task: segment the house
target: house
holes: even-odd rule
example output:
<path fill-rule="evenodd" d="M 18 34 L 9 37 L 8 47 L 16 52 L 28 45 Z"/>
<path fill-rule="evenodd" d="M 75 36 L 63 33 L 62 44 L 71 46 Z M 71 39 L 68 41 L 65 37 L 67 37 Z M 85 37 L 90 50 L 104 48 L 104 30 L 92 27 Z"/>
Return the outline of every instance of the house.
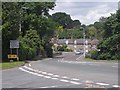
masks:
<path fill-rule="evenodd" d="M 55 45 L 53 46 L 58 46 L 67 45 L 68 47 L 69 48 L 70 48 L 76 51 L 76 50 L 83 49 L 84 49 L 84 48 L 88 50 L 88 51 L 92 49 L 90 48 L 96 48 L 97 45 L 99 41 L 96 39 L 90 40 L 92 39 L 52 39 L 51 42 Z"/>

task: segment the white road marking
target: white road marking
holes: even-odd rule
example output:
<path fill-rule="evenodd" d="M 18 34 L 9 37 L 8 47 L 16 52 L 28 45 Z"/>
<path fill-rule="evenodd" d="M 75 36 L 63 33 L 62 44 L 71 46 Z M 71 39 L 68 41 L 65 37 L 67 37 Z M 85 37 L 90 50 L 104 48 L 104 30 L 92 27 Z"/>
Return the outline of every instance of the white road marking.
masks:
<path fill-rule="evenodd" d="M 35 72 L 41 72 L 41 71 L 33 69 L 29 67 L 25 66 L 22 66 L 25 68 Z"/>
<path fill-rule="evenodd" d="M 39 87 L 42 88 L 53 88 L 63 86 L 70 86 L 72 84 L 68 84 L 66 85 L 61 85 L 51 86 Z"/>
<path fill-rule="evenodd" d="M 119 67 L 117 66 L 111 66 L 117 68 Z"/>
<path fill-rule="evenodd" d="M 39 87 L 42 88 L 50 88 L 47 86 L 45 87 Z"/>
<path fill-rule="evenodd" d="M 28 65 L 31 67 L 31 66 L 30 62 Z"/>
<path fill-rule="evenodd" d="M 52 75 L 55 77 L 61 77 L 58 75 Z"/>
<path fill-rule="evenodd" d="M 120 88 L 120 86 L 116 85 L 113 85 L 113 87 Z"/>
<path fill-rule="evenodd" d="M 51 73 L 47 73 L 47 75 L 54 75 Z"/>
<path fill-rule="evenodd" d="M 43 77 L 45 75 L 39 74 L 38 75 L 38 76 Z"/>
<path fill-rule="evenodd" d="M 38 73 L 41 73 L 43 71 L 38 71 Z"/>
<path fill-rule="evenodd" d="M 92 81 L 86 80 L 85 83 L 94 83 L 94 81 Z"/>
<path fill-rule="evenodd" d="M 25 72 L 38 76 L 46 78 L 48 78 L 61 81 L 64 82 L 68 82 L 74 84 L 81 84 L 81 83 L 73 81 L 71 80 L 77 80 L 75 81 L 80 80 L 76 78 L 72 78 L 70 79 L 69 77 L 70 80 L 63 79 L 59 79 L 55 77 L 66 78 L 68 78 L 67 76 L 63 76 L 61 77 L 58 75 L 54 75 L 54 74 L 41 71 L 30 68 L 26 66 L 22 66 L 24 67 L 24 68 L 21 67 L 19 67 L 19 69 Z M 110 84 L 102 83 L 96 83 L 96 84 L 106 86 Z M 54 76 L 55 78 L 52 77 L 43 75 L 43 74 L 50 75 Z M 92 81 L 87 81 L 89 80 L 85 81 L 87 83 L 95 83 Z M 116 85 L 113 85 L 113 87 L 120 87 L 120 86 Z M 39 72 L 43 73 L 41 74 L 37 73 Z M 47 87 L 41 87 L 44 88 L 49 88 Z M 53 87 L 57 87 L 55 86 L 50 86 Z M 27 71 L 29 70 L 30 70 L 32 71 Z M 36 72 L 31 72 L 34 71 Z M 23 69 L 25 68 L 26 68 L 26 69 Z M 27 69 L 29 69 L 27 70 L 26 70 Z"/>
<path fill-rule="evenodd" d="M 96 84 L 106 86 L 110 84 L 102 83 L 96 83 Z"/>
<path fill-rule="evenodd" d="M 70 83 L 75 84 L 82 84 L 77 82 L 72 81 L 70 81 Z"/>
<path fill-rule="evenodd" d="M 78 60 L 82 57 L 80 55 L 78 58 L 75 59 Z"/>
<path fill-rule="evenodd" d="M 38 76 L 44 76 L 42 75 L 37 73 L 31 72 L 20 67 L 19 69 L 25 72 Z"/>
<path fill-rule="evenodd" d="M 73 80 L 78 81 L 80 79 L 74 78 L 70 79 Z"/>
<path fill-rule="evenodd" d="M 65 82 L 69 82 L 69 81 L 64 79 L 60 79 L 60 81 Z"/>
<path fill-rule="evenodd" d="M 62 76 L 64 77 L 60 77 L 63 78 L 69 78 L 65 76 Z"/>
<path fill-rule="evenodd" d="M 50 78 L 56 80 L 59 78 Z"/>
<path fill-rule="evenodd" d="M 35 70 L 26 66 L 23 66 L 25 68 L 33 71 Z"/>
<path fill-rule="evenodd" d="M 46 78 L 52 78 L 49 76 L 43 76 Z"/>
<path fill-rule="evenodd" d="M 43 74 L 47 74 L 47 72 L 40 72 Z"/>

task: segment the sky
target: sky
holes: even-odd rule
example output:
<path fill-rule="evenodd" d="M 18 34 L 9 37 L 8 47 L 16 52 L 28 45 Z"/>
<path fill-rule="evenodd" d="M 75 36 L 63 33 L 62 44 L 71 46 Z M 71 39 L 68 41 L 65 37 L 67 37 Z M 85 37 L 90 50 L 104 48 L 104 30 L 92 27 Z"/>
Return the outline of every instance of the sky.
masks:
<path fill-rule="evenodd" d="M 81 1 L 77 2 L 79 1 L 70 0 L 66 0 L 62 1 L 58 0 L 56 1 L 56 5 L 54 9 L 55 10 L 50 10 L 49 14 L 50 12 L 50 16 L 51 15 L 56 12 L 64 12 L 70 15 L 72 19 L 72 20 L 76 20 L 76 19 L 80 21 L 82 24 L 86 24 L 87 25 L 92 24 L 96 21 L 98 21 L 100 17 L 107 17 L 111 15 L 111 13 L 115 13 L 118 8 L 118 4 L 117 0 L 116 2 L 89 2 L 91 1 L 87 2 L 82 2 L 84 1 L 80 2 Z"/>

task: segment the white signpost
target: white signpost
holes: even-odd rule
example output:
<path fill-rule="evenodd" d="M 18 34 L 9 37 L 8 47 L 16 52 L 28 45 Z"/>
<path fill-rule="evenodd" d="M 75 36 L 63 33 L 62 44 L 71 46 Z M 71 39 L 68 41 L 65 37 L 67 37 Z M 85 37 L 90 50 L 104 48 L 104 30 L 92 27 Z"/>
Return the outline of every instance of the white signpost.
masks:
<path fill-rule="evenodd" d="M 68 40 L 66 40 L 66 45 L 68 45 Z"/>
<path fill-rule="evenodd" d="M 15 48 L 17 49 L 17 61 L 19 61 L 18 52 L 19 45 L 19 41 L 17 40 L 10 40 L 10 44 L 11 54 L 12 56 L 12 49 Z"/>

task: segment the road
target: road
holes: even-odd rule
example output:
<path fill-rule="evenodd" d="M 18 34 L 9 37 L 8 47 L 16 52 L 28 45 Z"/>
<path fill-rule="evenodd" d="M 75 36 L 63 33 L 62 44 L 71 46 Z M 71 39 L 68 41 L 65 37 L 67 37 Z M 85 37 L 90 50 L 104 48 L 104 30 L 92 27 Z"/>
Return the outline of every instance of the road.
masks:
<path fill-rule="evenodd" d="M 5 88 L 117 88 L 119 87 L 118 82 L 118 63 L 116 62 L 98 62 L 86 61 L 84 60 L 82 55 L 76 55 L 73 53 L 63 53 L 63 55 L 55 57 L 56 58 L 48 58 L 44 60 L 32 61 L 24 66 L 23 66 L 16 68 L 7 70 L 3 70 L 2 73 L 3 77 L 2 78 L 2 87 Z"/>

